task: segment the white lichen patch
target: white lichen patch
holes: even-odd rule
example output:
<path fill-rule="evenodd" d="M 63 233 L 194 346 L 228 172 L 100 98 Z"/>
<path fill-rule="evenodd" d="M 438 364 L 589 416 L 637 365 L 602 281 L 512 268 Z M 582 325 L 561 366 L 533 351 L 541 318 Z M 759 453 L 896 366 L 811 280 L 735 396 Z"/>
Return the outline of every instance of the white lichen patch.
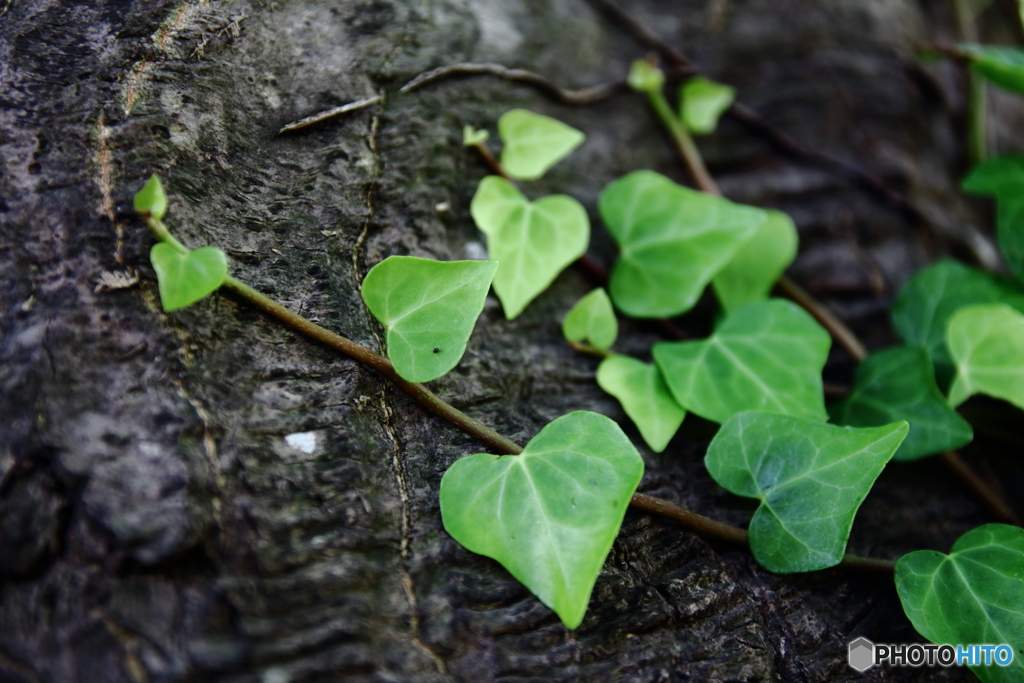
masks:
<path fill-rule="evenodd" d="M 311 431 L 309 432 L 300 432 L 288 434 L 284 438 L 285 442 L 289 447 L 308 455 L 314 454 L 318 449 L 320 438 L 319 432 Z"/>

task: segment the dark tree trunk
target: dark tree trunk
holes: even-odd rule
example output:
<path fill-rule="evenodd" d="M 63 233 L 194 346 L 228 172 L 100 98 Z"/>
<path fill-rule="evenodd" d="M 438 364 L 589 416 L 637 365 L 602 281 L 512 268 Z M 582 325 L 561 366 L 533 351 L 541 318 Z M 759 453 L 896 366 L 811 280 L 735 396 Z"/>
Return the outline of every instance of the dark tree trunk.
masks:
<path fill-rule="evenodd" d="M 521 105 L 559 118 L 587 132 L 588 143 L 528 192 L 567 192 L 585 203 L 595 223 L 593 254 L 608 263 L 615 254 L 593 208 L 605 183 L 633 169 L 650 168 L 687 180 L 642 99 L 629 93 L 589 108 L 566 108 L 525 87 L 487 78 L 453 80 L 402 96 L 396 89 L 422 70 L 462 61 L 494 61 L 535 70 L 573 88 L 618 79 L 646 49 L 582 0 L 302 0 L 284 1 L 0 0 L 0 682 L 191 681 L 491 681 L 864 680 L 845 665 L 846 642 L 860 634 L 885 643 L 916 639 L 889 580 L 835 570 L 795 576 L 768 575 L 745 550 L 709 542 L 664 520 L 630 512 L 597 584 L 584 625 L 572 633 L 496 563 L 463 550 L 442 530 L 436 497 L 444 468 L 483 446 L 429 415 L 372 372 L 284 328 L 226 293 L 169 316 L 161 311 L 147 252 L 153 242 L 131 210 L 131 197 L 151 172 L 160 173 L 172 197 L 167 223 L 189 246 L 221 245 L 236 276 L 326 326 L 379 349 L 379 330 L 361 303 L 358 284 L 368 268 L 391 253 L 462 259 L 478 240 L 467 206 L 484 168 L 460 143 L 463 124 L 489 128 L 506 109 Z M 789 211 L 801 226 L 802 248 L 793 276 L 830 303 L 874 348 L 892 340 L 884 311 L 910 271 L 942 252 L 987 255 L 980 217 L 955 189 L 964 168 L 959 71 L 950 65 L 921 68 L 913 55 L 920 42 L 945 36 L 943 5 L 900 1 L 637 1 L 621 5 L 688 55 L 709 75 L 737 85 L 741 98 L 805 146 L 851 161 L 907 196 L 923 218 L 833 170 L 786 155 L 732 119 L 701 145 L 727 196 Z M 559 318 L 591 284 L 572 268 L 511 324 L 490 300 L 461 365 L 433 388 L 461 408 L 522 444 L 553 418 L 574 409 L 596 410 L 627 423 L 616 403 L 595 386 L 593 359 L 573 354 L 560 339 Z M 850 550 L 887 559 L 916 548 L 942 548 L 988 517 L 944 471 L 929 462 L 890 468 L 860 511 Z M 649 454 L 642 489 L 737 525 L 750 518 L 751 506 L 716 487 L 701 465 L 709 428 L 690 422 L 662 455 Z M 382 91 L 384 103 L 301 133 L 277 136 L 281 124 Z M 629 325 L 622 347 L 642 354 L 656 338 L 648 327 Z M 851 362 L 836 349 L 827 376 L 849 382 Z M 931 680 L 932 670 L 889 671 L 898 680 Z M 988 463 L 1003 478 L 1021 474 L 994 454 Z M 1000 99 L 1008 138 L 1019 111 Z M 311 447 L 286 437 L 311 432 Z"/>

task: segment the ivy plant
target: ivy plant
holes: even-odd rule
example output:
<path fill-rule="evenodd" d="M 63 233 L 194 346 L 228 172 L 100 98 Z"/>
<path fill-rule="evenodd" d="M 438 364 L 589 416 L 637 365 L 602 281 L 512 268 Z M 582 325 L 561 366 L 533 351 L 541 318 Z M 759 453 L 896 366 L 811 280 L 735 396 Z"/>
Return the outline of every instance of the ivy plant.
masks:
<path fill-rule="evenodd" d="M 876 352 L 861 363 L 849 395 L 826 411 L 821 374 L 831 343 L 828 332 L 796 304 L 767 296 L 797 252 L 797 231 L 789 216 L 681 186 L 652 171 L 638 170 L 611 182 L 600 194 L 597 211 L 620 250 L 607 286 L 583 296 L 562 318 L 562 334 L 577 348 L 603 357 L 594 375 L 598 386 L 618 400 L 651 451 L 663 452 L 689 412 L 721 424 L 704 462 L 713 480 L 734 494 L 761 501 L 749 524 L 749 543 L 757 562 L 774 573 L 803 572 L 834 566 L 842 560 L 856 512 L 890 459 L 911 460 L 967 444 L 973 431 L 952 408 L 974 393 L 986 393 L 1024 408 L 1024 287 L 1017 281 L 946 260 L 921 271 L 905 286 L 893 307 L 893 325 L 906 345 Z M 550 117 L 513 109 L 497 121 L 502 150 L 499 163 L 486 148 L 487 130 L 465 126 L 463 143 L 484 153 L 497 174 L 482 179 L 469 209 L 493 260 L 444 262 L 394 255 L 373 266 L 361 285 L 366 308 L 386 327 L 387 359 L 314 325 L 228 276 L 225 253 L 212 246 L 189 251 L 161 223 L 169 203 L 155 175 L 135 197 L 135 206 L 159 240 L 151 254 L 164 309 L 177 311 L 226 285 L 272 314 L 374 366 L 428 408 L 497 449 L 455 460 L 440 480 L 442 524 L 465 549 L 497 560 L 572 629 L 581 624 L 595 583 L 643 475 L 643 458 L 620 427 L 606 416 L 579 410 L 551 421 L 522 449 L 418 385 L 448 373 L 460 361 L 491 287 L 511 321 L 589 246 L 590 224 L 585 207 L 566 194 L 529 199 L 514 182 L 537 179 L 584 142 L 584 134 Z M 896 566 L 899 595 L 915 627 L 928 638 L 1011 638 L 1022 629 L 1018 617 L 993 610 L 994 596 L 1022 599 L 1019 529 L 994 525 L 965 534 L 949 555 L 910 553 Z M 710 133 L 735 94 L 730 88 L 697 77 L 684 83 L 678 113 L 663 103 L 664 75 L 649 61 L 635 63 L 628 82 L 644 93 L 688 155 L 697 154 L 688 133 Z M 653 344 L 653 363 L 610 351 L 620 331 L 616 312 L 641 319 L 677 316 L 690 310 L 711 283 L 724 314 L 710 337 Z M 1012 270 L 1020 277 L 1022 160 L 1004 157 L 979 168 L 964 182 L 967 190 L 997 197 L 1001 246 Z M 1016 56 L 985 49 L 972 57 L 978 70 L 1001 84 L 1013 82 Z M 978 598 L 975 630 L 949 609 L 963 593 Z"/>

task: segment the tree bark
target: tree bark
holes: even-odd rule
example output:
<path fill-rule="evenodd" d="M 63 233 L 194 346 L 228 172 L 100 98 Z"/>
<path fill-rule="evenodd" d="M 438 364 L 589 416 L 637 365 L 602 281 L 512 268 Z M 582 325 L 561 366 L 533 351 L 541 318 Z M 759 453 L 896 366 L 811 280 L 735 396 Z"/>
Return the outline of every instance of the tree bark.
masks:
<path fill-rule="evenodd" d="M 147 255 L 152 241 L 132 211 L 132 195 L 154 171 L 171 194 L 167 224 L 187 245 L 224 247 L 236 276 L 323 325 L 381 351 L 381 331 L 362 304 L 358 285 L 368 269 L 391 253 L 460 260 L 480 250 L 467 205 L 485 168 L 461 143 L 462 125 L 491 128 L 501 113 L 518 105 L 562 119 L 590 136 L 582 148 L 526 190 L 530 196 L 564 192 L 584 202 L 595 225 L 592 254 L 610 266 L 615 249 L 596 216 L 596 197 L 609 180 L 645 167 L 688 181 L 642 98 L 628 93 L 588 108 L 568 108 L 529 88 L 485 77 L 450 80 L 402 95 L 397 88 L 426 69 L 469 60 L 529 68 L 571 88 L 618 80 L 649 50 L 582 0 L 88 1 L 6 0 L 0 9 L 0 682 L 596 681 L 929 680 L 935 672 L 908 668 L 857 674 L 846 666 L 846 643 L 861 634 L 881 643 L 917 641 L 890 581 L 836 570 L 777 577 L 759 568 L 746 550 L 709 542 L 664 520 L 631 511 L 599 578 L 584 624 L 573 633 L 494 561 L 464 551 L 442 529 L 436 496 L 445 467 L 482 446 L 422 410 L 372 372 L 279 326 L 232 295 L 218 294 L 178 313 L 163 314 Z M 842 171 L 789 154 L 731 118 L 699 145 L 727 197 L 783 209 L 797 220 L 803 245 L 792 276 L 828 302 L 874 348 L 894 341 L 884 313 L 897 288 L 918 267 L 943 252 L 991 260 L 983 214 L 956 190 L 964 165 L 960 74 L 954 65 L 920 66 L 913 51 L 946 31 L 941 5 L 906 1 L 621 1 L 623 7 L 802 145 L 849 162 L 909 199 L 901 208 Z M 638 444 L 637 432 L 594 381 L 595 359 L 574 354 L 561 339 L 560 318 L 591 285 L 583 271 L 569 269 L 513 323 L 490 298 L 462 363 L 432 386 L 438 394 L 521 444 L 558 415 L 584 408 L 615 417 Z M 889 467 L 859 513 L 849 551 L 887 559 L 918 548 L 947 549 L 957 536 L 989 518 L 949 475 L 927 462 Z M 648 469 L 640 488 L 731 524 L 745 524 L 754 508 L 715 486 L 700 460 L 712 427 L 691 417 L 665 454 L 642 451 Z M 274 132 L 294 119 L 383 92 L 383 103 L 287 136 Z M 620 347 L 642 355 L 657 338 L 650 327 L 627 322 Z M 984 462 L 1020 496 L 1021 466 L 993 451 Z M 1020 107 L 1000 99 L 1000 145 L 1008 144 Z M 852 362 L 834 349 L 826 378 L 849 382 Z M 691 326 L 706 331 L 712 306 L 704 305 Z"/>

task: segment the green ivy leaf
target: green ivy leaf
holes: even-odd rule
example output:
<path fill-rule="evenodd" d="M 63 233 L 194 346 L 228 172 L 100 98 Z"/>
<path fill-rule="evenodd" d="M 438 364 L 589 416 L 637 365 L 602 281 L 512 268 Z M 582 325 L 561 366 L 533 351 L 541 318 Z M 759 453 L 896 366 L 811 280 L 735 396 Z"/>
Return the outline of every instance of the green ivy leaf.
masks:
<path fill-rule="evenodd" d="M 1009 155 L 988 160 L 976 167 L 963 182 L 963 188 L 969 192 L 997 197 L 998 202 L 997 225 L 999 244 L 1008 265 L 1018 278 L 1024 281 L 1024 155 Z"/>
<path fill-rule="evenodd" d="M 594 412 L 577 411 L 556 419 L 543 428 L 518 456 L 473 455 L 457 460 L 444 474 L 439 491 L 443 524 L 451 536 L 469 551 L 494 558 L 557 614 L 567 628 L 575 629 L 582 621 L 596 579 L 620 527 L 630 499 L 643 474 L 643 460 L 615 422 Z"/>
<path fill-rule="evenodd" d="M 798 244 L 798 235 L 793 221 L 787 214 L 772 210 L 765 210 L 767 219 L 763 226 L 738 250 L 732 260 L 714 276 L 712 283 L 717 296 L 726 312 L 730 312 L 752 301 L 766 298 L 774 284 L 796 256 Z"/>
<path fill-rule="evenodd" d="M 762 410 L 822 421 L 827 419 L 823 396 L 821 374 L 831 343 L 828 333 L 804 311 L 791 302 L 774 299 L 750 303 L 728 315 L 710 338 L 700 341 L 658 343 L 653 346 L 653 356 L 676 400 L 688 410 L 712 421 L 722 423 L 737 413 L 748 410 Z"/>
<path fill-rule="evenodd" d="M 610 283 L 611 296 L 619 309 L 631 316 L 657 318 L 678 315 L 692 307 L 711 278 L 729 262 L 746 241 L 752 237 L 767 219 L 764 210 L 732 203 L 725 199 L 682 187 L 662 175 L 649 171 L 637 171 L 610 183 L 600 195 L 599 206 L 601 216 L 621 249 L 621 255 L 612 272 Z"/>
<path fill-rule="evenodd" d="M 489 132 L 486 130 L 476 130 L 473 126 L 465 125 L 463 131 L 463 145 L 469 147 L 486 142 L 489 137 Z"/>
<path fill-rule="evenodd" d="M 971 305 L 958 311 L 950 320 L 947 335 L 947 345 L 958 369 L 948 397 L 954 407 L 975 393 L 982 393 L 1008 401 L 1024 410 L 1024 315 L 1004 304 Z"/>
<path fill-rule="evenodd" d="M 709 447 L 705 460 L 708 471 L 719 484 L 734 494 L 762 500 L 749 525 L 750 547 L 757 561 L 768 570 L 777 573 L 806 572 L 837 565 L 842 559 L 855 515 L 877 477 L 907 434 L 908 425 L 902 422 L 875 428 L 839 427 L 808 420 L 761 412 L 745 412 L 732 417 L 722 426 Z"/>
<path fill-rule="evenodd" d="M 936 644 L 1009 644 L 1015 652 L 1010 666 L 970 666 L 982 683 L 1018 683 L 1024 679 L 1024 589 L 1024 529 L 1002 524 L 988 524 L 969 531 L 958 539 L 948 555 L 932 550 L 915 551 L 905 555 L 896 563 L 895 584 L 904 610 L 914 627 L 923 637 Z"/>
<path fill-rule="evenodd" d="M 182 254 L 166 243 L 160 242 L 152 247 L 150 255 L 151 261 L 157 276 L 162 306 L 167 313 L 188 306 L 206 297 L 221 286 L 227 273 L 228 264 L 225 253 L 219 248 L 207 246 Z"/>
<path fill-rule="evenodd" d="M 1024 190 L 1024 155 L 1007 155 L 988 159 L 974 168 L 962 182 L 962 186 L 965 191 L 975 194 L 993 196 L 1001 200 L 1011 200 L 1019 198 Z"/>
<path fill-rule="evenodd" d="M 945 344 L 946 330 L 950 317 L 958 310 L 967 305 L 985 303 L 1006 303 L 1024 312 L 1024 290 L 1007 278 L 950 260 L 941 260 L 919 271 L 902 289 L 891 310 L 892 323 L 898 334 L 907 345 L 923 347 L 928 351 L 935 368 L 940 387 L 947 387 L 953 373 L 953 364 Z"/>
<path fill-rule="evenodd" d="M 590 236 L 589 219 L 584 208 L 573 198 L 563 195 L 551 195 L 532 203 L 512 184 L 498 176 L 488 176 L 482 180 L 471 203 L 471 214 L 478 227 L 487 237 L 489 256 L 500 263 L 494 281 L 494 289 L 502 303 L 507 319 L 511 320 L 518 316 L 530 301 L 546 289 L 561 271 L 585 252 Z"/>
<path fill-rule="evenodd" d="M 960 47 L 970 60 L 972 67 L 995 84 L 1007 90 L 1024 93 L 1024 50 L 1007 46 L 995 45 L 961 44 Z"/>
<path fill-rule="evenodd" d="M 153 174 L 141 190 L 134 195 L 133 203 L 135 211 L 141 214 L 147 213 L 157 220 L 161 220 L 166 213 L 168 202 L 160 181 L 157 175 Z"/>
<path fill-rule="evenodd" d="M 696 76 L 686 80 L 680 91 L 680 112 L 682 120 L 687 129 L 696 134 L 708 134 L 714 132 L 720 117 L 729 107 L 735 99 L 735 89 L 730 86 L 715 82 L 700 76 Z"/>
<path fill-rule="evenodd" d="M 597 373 L 597 382 L 602 389 L 618 399 L 627 415 L 633 420 L 645 441 L 653 452 L 663 452 L 685 418 L 686 411 L 676 402 L 657 367 L 653 364 L 642 362 L 629 356 L 614 355 L 601 361 Z"/>
<path fill-rule="evenodd" d="M 506 113 L 499 119 L 498 130 L 504 144 L 501 155 L 501 166 L 510 177 L 520 180 L 534 180 L 540 178 L 550 168 L 577 148 L 586 139 L 583 133 L 555 119 L 521 109 L 515 109 Z"/>
<path fill-rule="evenodd" d="M 897 347 L 869 355 L 857 368 L 855 383 L 850 395 L 841 402 L 830 407 L 830 413 L 837 424 L 862 427 L 883 425 L 905 419 L 910 425 L 909 434 L 893 457 L 896 461 L 908 461 L 943 451 L 958 448 L 970 442 L 973 437 L 973 431 L 969 423 L 951 408 L 937 387 L 932 366 L 926 350 L 919 347 Z"/>
<path fill-rule="evenodd" d="M 580 299 L 567 314 L 563 322 L 563 334 L 568 341 L 577 342 L 588 340 L 596 348 L 607 349 L 613 345 L 618 335 L 618 323 L 610 299 L 603 288 L 597 288 Z"/>
<path fill-rule="evenodd" d="M 997 215 L 997 234 L 1000 247 L 1007 264 L 1013 272 L 1020 280 L 1024 281 L 1024 185 L 1020 189 L 1021 195 L 1012 200 L 999 200 Z"/>
<path fill-rule="evenodd" d="M 391 256 L 373 267 L 362 282 L 362 296 L 371 313 L 385 326 L 388 356 L 399 374 L 410 382 L 426 382 L 440 377 L 455 367 L 464 354 L 468 340 L 484 305 L 487 292 L 498 265 L 495 261 L 466 261 L 444 262 L 405 256 Z"/>

